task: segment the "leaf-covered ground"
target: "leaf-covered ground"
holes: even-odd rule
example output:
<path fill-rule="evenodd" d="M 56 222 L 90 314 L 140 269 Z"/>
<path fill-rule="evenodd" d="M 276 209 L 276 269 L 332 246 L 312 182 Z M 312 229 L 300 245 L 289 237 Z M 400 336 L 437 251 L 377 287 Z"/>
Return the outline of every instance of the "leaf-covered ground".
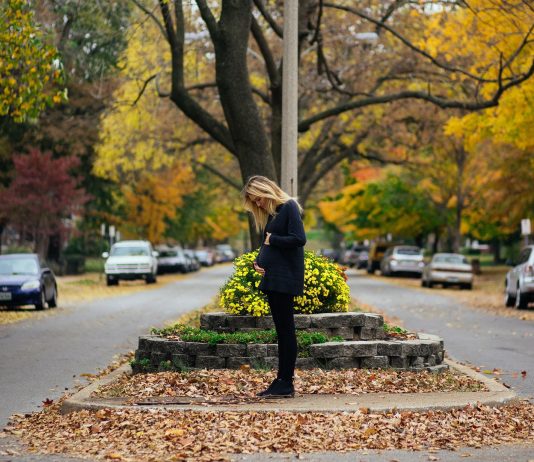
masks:
<path fill-rule="evenodd" d="M 245 368 L 241 370 L 199 370 L 188 372 L 165 372 L 131 375 L 123 374 L 118 380 L 107 385 L 98 390 L 96 395 L 103 397 L 119 397 L 144 398 L 160 396 L 214 397 L 218 396 L 251 397 L 268 386 L 275 377 L 275 373 Z M 302 394 L 327 393 L 360 394 L 367 393 L 399 393 L 469 391 L 481 391 L 486 390 L 483 384 L 467 376 L 448 372 L 437 374 L 426 372 L 418 372 L 358 369 L 332 370 L 313 369 L 309 370 L 298 370 L 295 381 L 296 392 Z"/>
<path fill-rule="evenodd" d="M 18 417 L 6 431 L 19 437 L 34 452 L 69 454 L 108 460 L 137 461 L 192 461 L 225 460 L 230 453 L 341 451 L 363 449 L 453 449 L 463 446 L 478 447 L 506 443 L 534 441 L 534 405 L 527 402 L 498 408 L 483 406 L 470 406 L 460 410 L 374 414 L 365 409 L 353 413 L 225 412 L 188 412 L 159 410 L 101 410 L 95 413 L 83 411 L 65 415 L 59 415 L 59 405 L 55 404 L 27 417 Z"/>

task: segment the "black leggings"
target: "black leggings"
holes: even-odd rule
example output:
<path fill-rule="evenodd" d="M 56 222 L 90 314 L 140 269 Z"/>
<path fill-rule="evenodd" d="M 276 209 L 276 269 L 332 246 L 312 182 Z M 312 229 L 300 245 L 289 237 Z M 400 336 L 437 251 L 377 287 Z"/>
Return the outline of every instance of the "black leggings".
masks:
<path fill-rule="evenodd" d="M 268 292 L 267 296 L 278 338 L 278 353 L 279 359 L 278 374 L 278 378 L 289 381 L 293 380 L 295 365 L 297 354 L 297 344 L 294 317 L 294 295 L 277 292 Z"/>

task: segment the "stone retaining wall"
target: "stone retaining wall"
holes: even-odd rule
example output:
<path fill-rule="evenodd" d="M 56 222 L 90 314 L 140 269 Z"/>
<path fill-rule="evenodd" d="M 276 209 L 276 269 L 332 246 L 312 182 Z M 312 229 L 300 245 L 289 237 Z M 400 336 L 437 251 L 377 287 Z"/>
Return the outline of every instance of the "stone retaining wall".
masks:
<path fill-rule="evenodd" d="M 309 357 L 298 358 L 296 366 L 300 368 L 391 368 L 405 370 L 440 370 L 446 368 L 442 363 L 444 359 L 443 339 L 427 334 L 418 334 L 418 340 L 379 340 L 369 341 L 355 340 L 343 342 L 330 342 L 309 346 Z M 143 362 L 150 364 L 151 369 L 171 368 L 177 370 L 185 368 L 197 368 L 216 369 L 229 368 L 236 369 L 243 365 L 260 368 L 276 368 L 278 360 L 277 344 L 223 344 L 211 345 L 206 343 L 177 341 L 155 336 L 140 336 L 138 349 L 135 355 L 136 360 L 132 367 L 135 372 L 141 372 Z"/>
<path fill-rule="evenodd" d="M 298 314 L 294 315 L 296 329 L 312 332 L 320 332 L 330 337 L 339 336 L 346 340 L 372 340 L 383 339 L 385 335 L 383 328 L 383 317 L 377 314 L 369 313 L 351 312 L 347 313 L 328 313 L 308 315 Z M 247 315 L 243 316 L 229 315 L 223 312 L 201 314 L 200 328 L 220 332 L 251 331 L 255 330 L 274 329 L 274 324 L 271 316 L 264 316 L 258 317 Z"/>

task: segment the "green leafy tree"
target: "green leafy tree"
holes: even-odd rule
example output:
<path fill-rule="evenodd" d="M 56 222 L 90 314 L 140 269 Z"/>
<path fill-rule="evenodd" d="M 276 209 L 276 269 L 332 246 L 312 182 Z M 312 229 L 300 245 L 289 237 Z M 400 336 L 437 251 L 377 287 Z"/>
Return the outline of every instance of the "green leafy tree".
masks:
<path fill-rule="evenodd" d="M 47 107 L 65 100 L 68 93 L 61 88 L 64 82 L 60 56 L 56 48 L 49 44 L 41 27 L 35 20 L 35 16 L 30 4 L 23 0 L 5 0 L 0 5 L 0 116 L 7 116 L 18 122 L 22 122 L 29 118 L 34 119 Z"/>

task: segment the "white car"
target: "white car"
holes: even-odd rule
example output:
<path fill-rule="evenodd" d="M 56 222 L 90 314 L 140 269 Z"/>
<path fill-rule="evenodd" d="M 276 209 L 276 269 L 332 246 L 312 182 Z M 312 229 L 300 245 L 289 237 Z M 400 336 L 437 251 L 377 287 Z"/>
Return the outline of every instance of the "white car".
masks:
<path fill-rule="evenodd" d="M 463 255 L 451 253 L 436 253 L 433 257 L 430 263 L 423 270 L 421 286 L 431 288 L 436 284 L 441 284 L 444 288 L 450 285 L 457 285 L 461 288 L 472 289 L 473 281 L 473 270 L 471 265 Z"/>
<path fill-rule="evenodd" d="M 534 302 L 534 244 L 524 248 L 521 252 L 519 259 L 512 269 L 507 273 L 505 281 L 505 305 L 508 307 L 515 307 L 519 309 L 527 309 L 529 302 Z"/>
<path fill-rule="evenodd" d="M 111 247 L 110 253 L 104 252 L 101 257 L 106 258 L 105 267 L 106 281 L 108 286 L 114 285 L 118 285 L 120 279 L 125 280 L 144 279 L 147 284 L 156 283 L 158 266 L 157 259 L 158 253 L 154 251 L 150 241 L 132 240 L 118 242 Z"/>
<path fill-rule="evenodd" d="M 385 253 L 380 264 L 380 269 L 383 276 L 390 276 L 401 273 L 408 273 L 420 276 L 423 270 L 424 265 L 423 256 L 423 250 L 415 246 L 398 245 L 389 248 Z"/>

